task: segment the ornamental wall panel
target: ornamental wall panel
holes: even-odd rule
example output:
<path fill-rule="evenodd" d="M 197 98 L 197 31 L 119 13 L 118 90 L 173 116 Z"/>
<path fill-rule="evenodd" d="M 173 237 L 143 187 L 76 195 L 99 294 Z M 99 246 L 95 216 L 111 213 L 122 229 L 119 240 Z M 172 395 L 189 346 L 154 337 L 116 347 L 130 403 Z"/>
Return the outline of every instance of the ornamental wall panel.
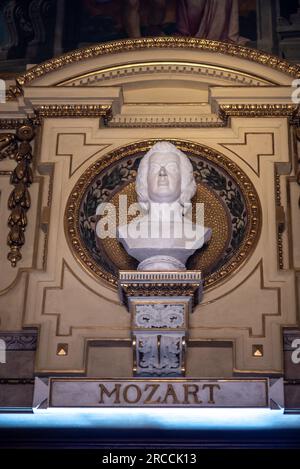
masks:
<path fill-rule="evenodd" d="M 299 186 L 297 182 L 297 136 L 292 129 L 297 119 L 297 106 L 291 102 L 291 81 L 300 74 L 297 67 L 237 48 L 200 41 L 175 39 L 171 41 L 152 40 L 118 43 L 111 47 L 97 46 L 87 49 L 80 60 L 78 55 L 71 54 L 30 70 L 19 79 L 16 88 L 10 91 L 10 100 L 1 107 L 1 132 L 15 133 L 21 119 L 34 125 L 35 138 L 32 143 L 34 180 L 30 187 L 31 203 L 20 260 L 14 269 L 7 260 L 8 210 L 7 203 L 12 187 L 8 179 L 16 164 L 9 157 L 0 161 L 1 196 L 0 201 L 1 224 L 0 283 L 1 330 L 8 331 L 34 327 L 39 330 L 35 369 L 36 374 L 77 373 L 95 376 L 98 367 L 101 377 L 127 377 L 131 371 L 131 317 L 117 295 L 117 270 L 136 267 L 115 242 L 96 247 L 87 241 L 89 234 L 80 225 L 82 207 L 94 190 L 93 186 L 108 181 L 111 174 L 115 176 L 107 200 L 116 200 L 118 194 L 125 194 L 134 202 L 134 180 L 139 160 L 149 147 L 158 140 L 170 141 L 187 153 L 193 164 L 197 179 L 197 199 L 207 205 L 214 235 L 213 246 L 206 256 L 191 259 L 190 268 L 203 270 L 205 285 L 203 299 L 190 316 L 186 360 L 187 375 L 197 377 L 243 374 L 281 374 L 283 368 L 282 327 L 298 325 L 296 285 L 299 268 Z M 237 216 L 227 199 L 229 195 L 217 186 L 223 179 L 230 183 L 244 208 Z M 243 222 L 245 226 L 239 242 L 235 231 Z M 58 354 L 63 347 L 68 352 Z"/>

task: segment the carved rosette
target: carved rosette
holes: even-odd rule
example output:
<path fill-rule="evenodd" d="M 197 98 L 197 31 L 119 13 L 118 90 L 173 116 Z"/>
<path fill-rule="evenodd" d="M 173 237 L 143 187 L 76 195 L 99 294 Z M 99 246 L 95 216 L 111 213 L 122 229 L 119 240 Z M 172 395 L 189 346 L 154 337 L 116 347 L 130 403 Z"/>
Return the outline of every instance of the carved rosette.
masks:
<path fill-rule="evenodd" d="M 29 122 L 18 127 L 15 134 L 11 133 L 4 133 L 0 135 L 0 159 L 9 158 L 14 159 L 17 164 L 11 174 L 10 181 L 14 188 L 9 197 L 8 206 L 11 211 L 8 221 L 9 228 L 9 232 L 7 240 L 10 250 L 7 257 L 13 268 L 17 265 L 18 261 L 22 258 L 21 249 L 25 242 L 25 231 L 27 224 L 27 212 L 31 205 L 31 201 L 29 188 L 33 181 L 33 174 L 31 166 L 32 158 L 32 148 L 30 143 L 34 136 L 34 127 L 33 123 Z"/>

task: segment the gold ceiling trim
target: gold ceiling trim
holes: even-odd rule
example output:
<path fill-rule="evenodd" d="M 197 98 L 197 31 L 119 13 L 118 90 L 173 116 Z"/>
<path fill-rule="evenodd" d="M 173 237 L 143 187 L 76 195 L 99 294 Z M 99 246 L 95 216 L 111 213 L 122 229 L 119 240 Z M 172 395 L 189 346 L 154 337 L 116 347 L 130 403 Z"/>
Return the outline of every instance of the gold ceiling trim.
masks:
<path fill-rule="evenodd" d="M 82 241 L 79 230 L 79 214 L 82 197 L 96 175 L 112 164 L 136 153 L 148 151 L 150 147 L 161 139 L 150 139 L 131 144 L 117 149 L 103 156 L 89 167 L 85 171 L 77 181 L 70 194 L 65 208 L 64 223 L 65 234 L 70 250 L 75 258 L 87 273 L 99 280 L 103 280 L 113 288 L 117 288 L 117 278 L 103 269 L 92 257 Z M 260 200 L 253 184 L 247 175 L 242 171 L 240 167 L 224 155 L 206 146 L 194 142 L 172 139 L 167 139 L 184 152 L 188 152 L 198 156 L 202 156 L 223 168 L 232 176 L 244 194 L 246 204 L 249 217 L 247 232 L 243 241 L 234 256 L 221 268 L 209 275 L 206 282 L 206 288 L 209 289 L 224 282 L 232 273 L 237 271 L 254 250 L 258 241 L 261 232 L 262 216 Z"/>
<path fill-rule="evenodd" d="M 112 117 L 112 109 L 111 105 L 106 105 L 101 104 L 97 105 L 43 105 L 35 108 L 35 114 L 40 118 L 67 118 L 98 117 L 102 117 L 104 122 L 107 123 Z"/>
<path fill-rule="evenodd" d="M 19 88 L 47 74 L 76 62 L 105 55 L 123 52 L 151 49 L 166 49 L 170 48 L 202 51 L 219 53 L 251 61 L 271 68 L 296 78 L 300 78 L 300 67 L 279 58 L 257 50 L 234 44 L 223 42 L 203 39 L 183 37 L 156 37 L 152 38 L 126 39 L 90 46 L 67 53 L 59 57 L 51 59 L 34 67 L 16 79 Z"/>

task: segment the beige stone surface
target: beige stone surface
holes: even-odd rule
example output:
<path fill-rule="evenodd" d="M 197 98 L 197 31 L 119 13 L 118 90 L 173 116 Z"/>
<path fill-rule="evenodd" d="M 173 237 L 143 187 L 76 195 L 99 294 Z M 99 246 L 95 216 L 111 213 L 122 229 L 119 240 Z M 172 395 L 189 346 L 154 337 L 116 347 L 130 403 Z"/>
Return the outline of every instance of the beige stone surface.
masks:
<path fill-rule="evenodd" d="M 205 342 L 201 343 L 198 343 L 194 345 L 189 344 L 186 356 L 186 377 L 213 377 L 217 376 L 222 377 L 232 377 L 233 373 L 233 350 L 231 346 L 223 343 L 214 342 L 210 343 Z"/>
<path fill-rule="evenodd" d="M 97 346 L 89 346 L 88 357 L 87 377 L 98 377 L 100 376 L 109 378 L 124 377 L 128 377 L 132 376 L 132 361 L 133 355 L 130 343 L 124 344 L 120 343 L 116 344 L 112 344 Z"/>
<path fill-rule="evenodd" d="M 6 363 L 1 363 L 0 368 L 0 378 L 13 378 L 13 379 L 17 378 L 21 379 L 28 378 L 33 378 L 34 368 L 35 351 L 30 351 L 26 350 L 24 351 L 14 350 L 12 351 L 6 351 Z"/>

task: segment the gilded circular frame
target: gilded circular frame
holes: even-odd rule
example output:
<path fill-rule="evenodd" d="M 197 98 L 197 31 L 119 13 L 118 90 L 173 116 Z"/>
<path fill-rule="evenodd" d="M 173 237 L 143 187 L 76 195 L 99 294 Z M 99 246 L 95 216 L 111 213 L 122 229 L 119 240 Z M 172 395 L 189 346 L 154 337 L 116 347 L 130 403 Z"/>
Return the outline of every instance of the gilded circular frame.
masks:
<path fill-rule="evenodd" d="M 205 288 L 210 289 L 222 283 L 238 269 L 252 253 L 260 236 L 262 217 L 261 207 L 258 195 L 252 182 L 240 167 L 223 154 L 203 145 L 194 142 L 172 139 L 167 139 L 181 150 L 189 155 L 203 158 L 226 172 L 234 181 L 243 195 L 247 212 L 247 224 L 244 237 L 233 256 L 223 265 L 208 275 L 205 279 Z M 98 280 L 103 280 L 110 287 L 117 288 L 117 276 L 110 273 L 95 261 L 81 238 L 79 227 L 79 216 L 82 199 L 88 188 L 98 175 L 114 164 L 134 155 L 147 152 L 152 145 L 162 139 L 149 139 L 124 146 L 109 153 L 88 167 L 76 183 L 67 201 L 64 219 L 66 237 L 71 251 L 75 258 L 88 273 Z"/>

